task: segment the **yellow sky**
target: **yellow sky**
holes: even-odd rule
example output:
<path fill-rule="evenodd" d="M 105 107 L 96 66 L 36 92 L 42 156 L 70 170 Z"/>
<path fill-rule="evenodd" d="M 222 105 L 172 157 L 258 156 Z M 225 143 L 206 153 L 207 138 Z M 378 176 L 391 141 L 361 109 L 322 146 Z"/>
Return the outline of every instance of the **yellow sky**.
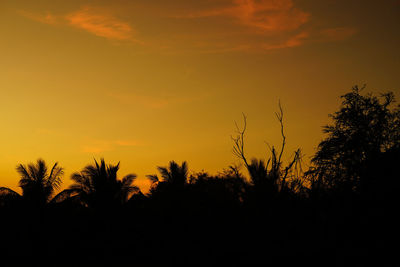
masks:
<path fill-rule="evenodd" d="M 23 1 L 1 0 L 0 5 L 0 152 L 0 185 L 17 189 L 18 178 L 15 168 L 16 164 L 33 162 L 40 156 L 50 164 L 57 161 L 65 168 L 64 186 L 69 185 L 69 174 L 81 169 L 95 158 L 105 157 L 107 162 L 114 163 L 121 161 L 121 176 L 131 172 L 138 174 L 138 184 L 146 190 L 145 175 L 156 173 L 156 166 L 165 166 L 170 160 L 187 161 L 191 171 L 205 170 L 215 173 L 237 161 L 232 152 L 231 136 L 235 129 L 234 120 L 240 122 L 242 111 L 248 116 L 247 149 L 248 157 L 267 157 L 268 150 L 265 143 L 280 144 L 279 125 L 274 116 L 280 99 L 285 111 L 285 124 L 288 141 L 287 158 L 298 147 L 302 147 L 306 162 L 322 137 L 321 126 L 328 122 L 328 115 L 339 107 L 339 96 L 356 84 L 367 84 L 369 90 L 378 92 L 389 91 L 399 92 L 400 66 L 400 2 L 396 0 L 373 1 L 349 0 L 233 0 L 76 1 Z"/>

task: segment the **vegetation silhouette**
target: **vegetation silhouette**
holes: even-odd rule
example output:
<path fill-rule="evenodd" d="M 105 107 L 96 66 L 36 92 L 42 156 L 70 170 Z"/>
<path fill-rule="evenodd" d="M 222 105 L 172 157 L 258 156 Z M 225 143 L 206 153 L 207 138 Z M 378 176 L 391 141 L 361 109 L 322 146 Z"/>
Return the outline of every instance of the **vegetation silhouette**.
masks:
<path fill-rule="evenodd" d="M 157 175 L 149 175 L 147 176 L 150 181 L 154 184 L 160 185 L 158 184 L 162 183 L 168 184 L 179 187 L 183 186 L 187 183 L 188 173 L 187 162 L 183 162 L 180 167 L 175 161 L 171 161 L 168 167 L 157 167 L 157 168 L 161 175 L 162 180 L 161 182 Z"/>
<path fill-rule="evenodd" d="M 359 191 L 366 181 L 363 179 L 362 174 L 368 166 L 366 162 L 377 160 L 387 151 L 397 149 L 400 145 L 400 106 L 392 107 L 394 100 L 394 93 L 386 93 L 378 97 L 368 94 L 364 96 L 360 94 L 363 89 L 355 86 L 352 91 L 342 96 L 343 101 L 340 110 L 329 116 L 333 119 L 333 124 L 324 126 L 323 131 L 327 136 L 318 146 L 318 150 L 312 160 L 315 165 L 314 171 L 318 176 L 318 184 L 331 188 L 338 188 L 342 190 L 355 191 Z"/>
<path fill-rule="evenodd" d="M 282 141 L 279 147 L 269 146 L 270 155 L 267 160 L 253 158 L 249 160 L 246 151 L 247 116 L 243 115 L 243 126 L 236 125 L 236 134 L 232 136 L 233 153 L 240 161 L 240 165 L 232 165 L 215 175 L 205 172 L 190 172 L 186 160 L 179 164 L 174 161 L 163 167 L 157 167 L 159 175 L 147 175 L 152 187 L 146 195 L 135 185 L 136 175 L 131 173 L 118 180 L 119 164 L 106 164 L 104 158 L 71 175 L 72 185 L 54 196 L 62 181 L 63 169 L 56 163 L 49 169 L 41 158 L 36 164 L 18 165 L 17 170 L 21 177 L 20 184 L 22 195 L 8 188 L 0 188 L 0 229 L 4 229 L 0 243 L 0 256 L 3 261 L 19 259 L 58 262 L 70 257 L 74 263 L 109 261 L 115 266 L 119 261 L 133 264 L 192 264 L 213 265 L 260 264 L 269 265 L 363 266 L 370 265 L 391 266 L 395 259 L 394 234 L 398 227 L 398 201 L 400 149 L 400 106 L 395 106 L 394 93 L 378 95 L 362 94 L 363 89 L 356 86 L 342 97 L 342 102 L 338 111 L 330 115 L 331 123 L 322 129 L 326 135 L 320 143 L 308 169 L 303 171 L 303 156 L 300 149 L 296 149 L 288 161 L 284 161 L 287 140 L 284 124 L 284 110 L 279 102 L 277 115 Z"/>
<path fill-rule="evenodd" d="M 274 146 L 269 146 L 271 155 L 266 162 L 262 159 L 258 159 L 252 158 L 250 163 L 245 154 L 245 133 L 247 126 L 247 118 L 243 113 L 243 119 L 244 125 L 241 129 L 236 123 L 236 136 L 232 138 L 234 144 L 233 148 L 233 152 L 244 164 L 248 172 L 250 180 L 250 184 L 246 190 L 251 192 L 248 195 L 255 204 L 260 204 L 263 206 L 268 202 L 273 201 L 285 195 L 291 194 L 293 195 L 298 194 L 306 190 L 303 184 L 301 162 L 301 149 L 297 149 L 294 153 L 292 159 L 285 167 L 282 158 L 286 144 L 286 137 L 284 129 L 284 113 L 281 105 L 279 101 L 279 111 L 275 114 L 279 122 L 282 141 L 281 147 L 278 151 Z"/>
<path fill-rule="evenodd" d="M 31 163 L 27 165 L 20 164 L 15 168 L 21 177 L 19 182 L 19 186 L 22 190 L 22 195 L 19 194 L 11 189 L 3 187 L 0 188 L 0 196 L 4 204 L 10 201 L 23 201 L 23 203 L 34 208 L 41 208 L 51 201 L 51 197 L 55 190 L 59 189 L 62 182 L 63 168 L 59 166 L 57 162 L 54 164 L 49 173 L 47 165 L 43 159 L 38 159 L 36 164 Z"/>
<path fill-rule="evenodd" d="M 71 178 L 74 182 L 69 188 L 68 193 L 72 196 L 76 195 L 82 204 L 90 208 L 114 208 L 122 205 L 129 200 L 133 193 L 139 192 L 139 188 L 133 185 L 133 183 L 137 177 L 136 174 L 129 174 L 125 176 L 120 181 L 117 177 L 117 171 L 118 173 L 120 162 L 116 165 L 106 164 L 104 159 L 100 159 L 100 164 L 94 159 L 94 163 L 83 168 L 81 172 L 72 173 Z"/>

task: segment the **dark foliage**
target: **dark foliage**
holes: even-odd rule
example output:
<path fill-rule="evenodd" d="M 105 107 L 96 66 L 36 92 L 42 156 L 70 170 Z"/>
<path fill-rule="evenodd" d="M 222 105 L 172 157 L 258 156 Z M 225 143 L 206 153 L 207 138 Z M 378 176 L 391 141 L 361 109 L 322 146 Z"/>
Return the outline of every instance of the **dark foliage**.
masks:
<path fill-rule="evenodd" d="M 333 119 L 333 124 L 325 126 L 323 131 L 328 135 L 319 145 L 318 150 L 312 160 L 315 165 L 314 171 L 319 180 L 320 186 L 342 190 L 353 191 L 358 191 L 365 181 L 363 180 L 362 173 L 381 157 L 384 152 L 400 147 L 400 106 L 392 107 L 394 103 L 394 97 L 393 93 L 387 93 L 377 97 L 371 94 L 361 95 L 362 90 L 355 86 L 351 92 L 342 96 L 343 101 L 340 110 L 329 116 Z"/>
<path fill-rule="evenodd" d="M 240 166 L 231 166 L 215 176 L 205 172 L 190 173 L 186 162 L 179 164 L 172 160 L 166 167 L 157 167 L 159 175 L 147 175 L 152 184 L 149 193 L 143 194 L 134 184 L 136 176 L 132 173 L 118 180 L 119 165 L 107 164 L 103 160 L 87 166 L 70 177 L 74 182 L 71 187 L 54 195 L 61 183 L 62 169 L 56 163 L 49 172 L 43 160 L 38 160 L 37 164 L 19 165 L 21 195 L 8 188 L 0 188 L 0 228 L 2 232 L 0 247 L 2 263 L 24 261 L 21 265 L 30 266 L 34 260 L 43 264 L 64 264 L 70 266 L 89 266 L 101 263 L 112 266 L 151 265 L 193 264 L 209 266 L 261 264 L 275 266 L 295 266 L 305 264 L 309 266 L 365 266 L 370 265 L 393 266 L 395 233 L 399 224 L 397 201 L 399 182 L 400 143 L 399 107 L 392 108 L 394 96 L 390 93 L 377 97 L 370 94 L 362 95 L 356 86 L 351 92 L 343 96 L 343 102 L 338 112 L 331 115 L 333 122 L 324 128 L 327 137 L 321 142 L 313 159 L 313 166 L 304 173 L 301 167 L 301 150 L 296 150 L 288 162 L 283 162 L 286 140 L 283 122 L 283 111 L 280 105 L 277 117 L 281 127 L 282 144 L 279 149 L 270 146 L 270 156 L 267 160 L 259 159 L 248 160 L 245 154 L 245 133 L 247 122 L 245 115 L 243 128 L 237 127 L 237 135 L 233 137 L 234 153 L 241 161 L 247 175 L 242 173 Z"/>
<path fill-rule="evenodd" d="M 117 177 L 117 173 L 119 169 L 119 163 L 115 165 L 105 163 L 104 159 L 101 159 L 100 164 L 95 160 L 94 165 L 87 165 L 81 172 L 72 174 L 71 179 L 75 182 L 69 187 L 71 188 L 67 191 L 71 196 L 74 195 L 79 199 L 83 205 L 96 209 L 115 208 L 127 202 L 134 192 L 135 194 L 140 189 L 132 184 L 136 178 L 136 174 L 128 174 L 120 180 Z"/>
<path fill-rule="evenodd" d="M 19 164 L 16 169 L 19 174 L 20 174 L 21 178 L 19 182 L 19 186 L 22 190 L 22 195 L 20 195 L 14 191 L 8 188 L 0 187 L 0 195 L 3 205 L 12 204 L 16 201 L 23 201 L 25 205 L 28 205 L 32 208 L 43 208 L 50 200 L 55 190 L 59 189 L 62 182 L 63 168 L 59 167 L 57 162 L 55 163 L 49 172 L 46 164 L 44 160 L 38 159 L 36 164 L 28 164 L 27 166 Z"/>

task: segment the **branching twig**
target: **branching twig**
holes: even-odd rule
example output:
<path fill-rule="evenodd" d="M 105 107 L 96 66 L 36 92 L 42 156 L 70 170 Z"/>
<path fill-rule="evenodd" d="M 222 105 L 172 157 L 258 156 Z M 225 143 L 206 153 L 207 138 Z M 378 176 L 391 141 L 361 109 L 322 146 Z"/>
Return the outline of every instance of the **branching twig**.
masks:
<path fill-rule="evenodd" d="M 242 112 L 243 117 L 244 125 L 242 129 L 241 130 L 235 121 L 237 136 L 235 137 L 231 137 L 234 143 L 233 150 L 234 155 L 243 160 L 247 168 L 249 167 L 249 165 L 245 156 L 244 149 L 244 137 L 247 125 L 247 118 L 245 114 L 243 113 Z"/>
<path fill-rule="evenodd" d="M 281 162 L 282 157 L 286 143 L 286 137 L 284 133 L 284 126 L 283 121 L 284 115 L 283 111 L 280 100 L 279 103 L 279 113 L 275 113 L 277 118 L 279 122 L 281 127 L 282 145 L 281 150 L 279 154 L 278 160 L 278 164 L 282 163 Z"/>

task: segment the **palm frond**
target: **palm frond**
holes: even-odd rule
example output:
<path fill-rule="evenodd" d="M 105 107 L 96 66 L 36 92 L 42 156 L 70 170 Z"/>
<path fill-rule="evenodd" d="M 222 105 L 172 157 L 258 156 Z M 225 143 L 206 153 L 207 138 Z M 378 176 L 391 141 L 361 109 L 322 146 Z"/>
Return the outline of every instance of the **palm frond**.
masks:
<path fill-rule="evenodd" d="M 161 176 L 163 179 L 163 181 L 170 181 L 171 179 L 171 175 L 169 171 L 166 167 L 159 167 L 161 166 L 157 167 L 158 171 L 160 172 Z"/>
<path fill-rule="evenodd" d="M 48 178 L 48 185 L 53 188 L 58 190 L 62 182 L 61 177 L 63 176 L 64 172 L 62 167 L 58 167 L 58 165 L 57 161 L 52 168 L 52 169 Z"/>
<path fill-rule="evenodd" d="M 92 182 L 91 181 L 90 176 L 88 176 L 82 173 L 76 173 L 78 172 L 71 174 L 71 178 L 75 183 L 70 186 L 70 189 L 73 188 L 77 189 L 78 188 L 81 190 L 87 191 L 88 192 L 92 190 L 93 186 Z"/>
<path fill-rule="evenodd" d="M 146 177 L 150 180 L 152 184 L 159 182 L 159 179 L 157 175 L 146 175 Z"/>
<path fill-rule="evenodd" d="M 182 164 L 180 168 L 181 170 L 182 175 L 183 175 L 187 176 L 188 172 L 188 166 L 186 161 L 185 161 L 183 162 L 182 163 Z"/>
<path fill-rule="evenodd" d="M 83 182 L 86 177 L 83 175 L 81 174 L 83 173 L 74 172 L 76 173 L 72 173 L 70 177 L 75 183 L 82 184 Z"/>
<path fill-rule="evenodd" d="M 29 173 L 29 177 L 33 180 L 35 181 L 39 180 L 37 178 L 37 173 L 35 165 L 31 164 L 28 164 L 27 168 Z"/>
<path fill-rule="evenodd" d="M 47 173 L 48 172 L 46 164 L 44 160 L 39 158 L 37 161 L 36 165 L 35 167 L 32 163 L 33 168 L 32 169 L 35 174 L 37 180 L 42 181 L 46 179 Z"/>
<path fill-rule="evenodd" d="M 0 206 L 7 205 L 14 202 L 19 200 L 22 198 L 21 195 L 11 189 L 4 187 L 0 187 Z"/>
<path fill-rule="evenodd" d="M 5 187 L 0 187 L 0 197 L 5 196 L 9 196 L 15 198 L 21 197 L 22 196 L 13 190 L 9 188 Z"/>
<path fill-rule="evenodd" d="M 76 194 L 76 191 L 72 189 L 65 189 L 52 198 L 50 202 L 48 203 L 60 203 L 70 198 Z"/>
<path fill-rule="evenodd" d="M 135 174 L 129 174 L 124 177 L 123 176 L 122 183 L 122 187 L 127 187 L 131 186 L 131 185 L 137 177 L 137 175 Z"/>
<path fill-rule="evenodd" d="M 18 165 L 17 165 L 16 169 L 17 171 L 21 176 L 22 177 L 26 179 L 31 179 L 31 177 L 25 166 L 21 164 L 20 164 Z"/>

